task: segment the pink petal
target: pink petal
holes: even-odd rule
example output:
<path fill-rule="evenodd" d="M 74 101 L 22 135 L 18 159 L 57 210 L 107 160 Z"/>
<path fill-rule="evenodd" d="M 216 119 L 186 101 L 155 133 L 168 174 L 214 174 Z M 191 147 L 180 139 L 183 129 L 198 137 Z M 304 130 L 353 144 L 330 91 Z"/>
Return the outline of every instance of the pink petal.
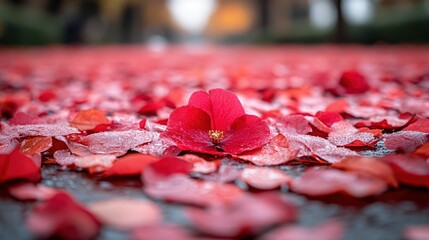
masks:
<path fill-rule="evenodd" d="M 166 130 L 160 137 L 164 137 L 169 138 L 175 142 L 180 149 L 212 154 L 223 155 L 223 153 L 217 151 L 209 139 L 208 131 L 210 130 L 210 118 L 208 114 L 201 109 L 191 106 L 185 106 L 176 109 L 171 113 Z"/>
<path fill-rule="evenodd" d="M 188 231 L 178 226 L 170 225 L 163 225 L 152 225 L 144 226 L 140 227 L 134 231 L 133 231 L 131 239 L 134 240 L 152 240 L 156 239 L 163 240 L 163 239 L 167 240 L 171 239 L 178 240 L 190 240 L 194 239 Z"/>
<path fill-rule="evenodd" d="M 266 145 L 261 148 L 239 155 L 238 158 L 249 161 L 256 165 L 262 166 L 263 165 L 277 165 L 285 163 L 295 158 L 297 151 L 290 148 L 286 138 L 280 134 L 275 137 Z"/>
<path fill-rule="evenodd" d="M 137 146 L 153 141 L 159 134 L 143 130 L 128 130 L 126 131 L 113 131 L 96 133 L 88 135 L 83 138 L 81 143 L 87 145 L 89 149 L 92 153 L 99 154 L 106 154 L 123 155 L 129 150 Z"/>
<path fill-rule="evenodd" d="M 161 210 L 154 203 L 139 199 L 125 198 L 119 198 L 117 199 L 105 200 L 93 202 L 87 205 L 88 210 L 102 223 L 121 230 L 125 230 L 134 229 L 140 226 L 159 223 L 161 222 L 162 218 Z"/>
<path fill-rule="evenodd" d="M 36 185 L 32 183 L 26 183 L 16 184 L 9 187 L 8 190 L 11 195 L 16 198 L 23 201 L 28 200 L 47 200 L 51 198 L 59 192 L 60 190 L 41 185 Z"/>
<path fill-rule="evenodd" d="M 405 228 L 403 233 L 404 239 L 411 240 L 428 240 L 429 238 L 429 225 L 411 225 L 413 226 L 408 226 Z"/>
<path fill-rule="evenodd" d="M 221 89 L 211 89 L 208 94 L 201 91 L 194 93 L 191 97 L 189 101 L 189 105 L 203 109 L 209 115 L 212 120 L 211 129 L 224 131 L 238 118 L 245 114 L 244 110 L 240 102 L 235 94 L 229 91 Z"/>
<path fill-rule="evenodd" d="M 288 201 L 284 200 L 279 194 L 273 193 L 266 193 L 253 196 L 245 195 L 238 199 L 233 204 L 225 206 L 215 206 L 207 209 L 189 208 L 187 214 L 191 222 L 198 230 L 215 236 L 226 237 L 236 237 L 243 234 L 257 233 L 261 230 L 279 223 L 293 220 L 297 217 L 297 212 L 294 205 Z"/>
<path fill-rule="evenodd" d="M 158 178 L 155 182 L 147 179 L 147 169 L 143 175 L 143 181 L 145 185 L 144 189 L 145 193 L 152 197 L 165 200 L 202 206 L 209 206 L 230 204 L 243 195 L 243 191 L 234 185 L 228 184 L 223 184 L 212 182 L 205 182 L 192 179 L 185 175 L 181 174 L 175 174 L 162 179 Z"/>
<path fill-rule="evenodd" d="M 304 116 L 300 115 L 288 115 L 281 119 L 279 123 L 280 123 L 278 127 L 280 128 L 282 132 L 286 133 L 305 134 L 306 134 L 312 131 L 311 127 L 309 123 L 305 118 Z"/>
<path fill-rule="evenodd" d="M 290 134 L 285 136 L 291 149 L 297 151 L 298 151 L 297 157 L 306 156 L 311 156 L 315 155 L 324 160 L 330 163 L 338 162 L 348 156 L 358 156 L 355 152 L 345 148 L 338 147 L 334 145 L 327 140 L 319 137 L 306 135 L 298 135 Z"/>
<path fill-rule="evenodd" d="M 9 131 L 13 132 L 19 136 L 45 136 L 47 137 L 62 136 L 80 132 L 77 129 L 64 124 L 32 124 L 30 125 L 18 125 L 10 127 Z"/>
<path fill-rule="evenodd" d="M 396 133 L 388 134 L 384 134 L 383 136 L 385 144 L 387 149 L 398 151 L 401 151 L 407 153 L 411 152 L 428 141 L 428 137 L 429 135 L 425 133 L 412 131 L 401 131 Z"/>
<path fill-rule="evenodd" d="M 244 115 L 244 116 L 237 118 L 229 127 L 225 134 L 225 139 L 222 140 L 221 147 L 225 152 L 233 154 L 239 154 L 243 152 L 255 149 L 261 147 L 266 144 L 270 141 L 270 131 L 267 124 L 259 118 L 255 116 L 249 115 Z"/>
<path fill-rule="evenodd" d="M 218 166 L 218 162 L 214 161 L 208 161 L 203 158 L 193 154 L 186 154 L 181 157 L 182 158 L 189 162 L 193 164 L 192 172 L 197 173 L 205 173 L 205 174 L 214 172 L 217 170 Z"/>
<path fill-rule="evenodd" d="M 100 228 L 100 224 L 93 215 L 67 194 L 65 193 L 58 193 L 49 200 L 38 205 L 32 209 L 26 221 L 27 226 L 38 238 L 50 238 L 54 237 L 62 239 L 92 239 L 97 236 Z"/>
<path fill-rule="evenodd" d="M 311 196 L 321 196 L 339 193 L 345 193 L 354 197 L 364 197 L 379 194 L 387 190 L 387 186 L 385 182 L 377 178 L 364 175 L 360 175 L 355 173 L 345 172 L 333 169 L 316 169 L 312 168 L 304 172 L 304 174 L 298 179 L 291 182 L 291 189 L 295 192 Z"/>
<path fill-rule="evenodd" d="M 344 170 L 362 173 L 368 174 L 383 180 L 388 184 L 397 188 L 398 184 L 397 180 L 395 177 L 394 173 L 388 164 L 378 158 L 365 157 L 359 156 L 354 157 L 349 157 L 345 159 L 340 162 L 333 165 L 336 168 L 342 169 Z"/>
<path fill-rule="evenodd" d="M 116 156 L 112 155 L 100 154 L 95 154 L 83 156 L 77 156 L 72 154 L 66 150 L 59 150 L 54 153 L 54 157 L 57 163 L 64 166 L 71 165 L 88 169 L 91 172 L 99 172 L 103 171 L 108 168 L 111 168 L 113 163 L 116 159 Z"/>
<path fill-rule="evenodd" d="M 328 136 L 328 140 L 332 143 L 337 146 L 352 146 L 356 147 L 363 146 L 372 146 L 376 143 L 376 139 L 372 133 L 364 132 L 360 132 L 351 124 L 344 121 L 340 121 L 333 124 L 330 132 Z"/>
<path fill-rule="evenodd" d="M 329 221 L 313 227 L 306 227 L 294 225 L 288 225 L 274 230 L 263 236 L 261 240 L 307 240 L 314 239 L 316 235 L 318 240 L 338 240 L 342 239 L 345 230 L 344 226 L 341 222 L 335 221 Z"/>
<path fill-rule="evenodd" d="M 406 155 L 389 155 L 384 157 L 383 156 L 383 160 L 390 164 L 397 179 L 401 183 L 408 185 L 416 186 L 420 186 L 429 188 L 429 162 L 423 158 Z"/>
<path fill-rule="evenodd" d="M 254 188 L 267 190 L 270 189 L 274 189 L 281 186 L 281 185 L 286 184 L 291 181 L 291 178 L 282 171 L 278 169 L 271 168 L 253 167 L 248 167 L 241 171 L 240 178 L 245 182 Z"/>

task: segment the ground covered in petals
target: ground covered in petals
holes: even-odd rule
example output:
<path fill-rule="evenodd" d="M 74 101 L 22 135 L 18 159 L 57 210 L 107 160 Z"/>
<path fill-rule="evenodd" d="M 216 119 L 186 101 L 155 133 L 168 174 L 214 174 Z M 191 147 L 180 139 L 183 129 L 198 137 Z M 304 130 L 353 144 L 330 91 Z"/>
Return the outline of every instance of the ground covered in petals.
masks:
<path fill-rule="evenodd" d="M 58 238 L 63 239 L 313 239 L 417 239 L 426 239 L 429 231 L 429 48 L 425 46 L 298 46 L 276 47 L 168 47 L 164 49 L 139 46 L 53 47 L 26 49 L 0 49 L 0 239 Z"/>

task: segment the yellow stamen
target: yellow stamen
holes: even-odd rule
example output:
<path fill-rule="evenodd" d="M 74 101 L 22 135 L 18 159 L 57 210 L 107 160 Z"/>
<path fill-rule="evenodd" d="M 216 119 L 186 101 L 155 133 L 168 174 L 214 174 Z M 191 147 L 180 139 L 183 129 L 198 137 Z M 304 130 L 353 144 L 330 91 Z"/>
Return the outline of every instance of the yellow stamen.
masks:
<path fill-rule="evenodd" d="M 224 132 L 219 130 L 209 130 L 208 134 L 210 139 L 213 144 L 219 144 L 220 142 L 224 137 Z"/>

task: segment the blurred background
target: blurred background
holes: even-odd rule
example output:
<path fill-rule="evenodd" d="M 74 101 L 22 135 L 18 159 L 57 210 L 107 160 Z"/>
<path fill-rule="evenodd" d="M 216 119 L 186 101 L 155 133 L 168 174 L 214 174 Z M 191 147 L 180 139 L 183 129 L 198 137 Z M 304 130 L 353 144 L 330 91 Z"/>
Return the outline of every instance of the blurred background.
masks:
<path fill-rule="evenodd" d="M 197 42 L 220 43 L 323 43 L 329 42 L 342 43 L 429 43 L 429 0 L 0 0 L 0 44 L 5 45 L 75 44 L 147 43 L 193 43 Z"/>

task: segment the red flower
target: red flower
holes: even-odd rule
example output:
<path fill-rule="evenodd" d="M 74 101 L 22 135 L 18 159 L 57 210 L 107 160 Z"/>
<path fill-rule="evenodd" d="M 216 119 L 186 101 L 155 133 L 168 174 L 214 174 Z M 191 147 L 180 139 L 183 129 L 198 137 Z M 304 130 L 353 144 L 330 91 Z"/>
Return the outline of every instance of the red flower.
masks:
<path fill-rule="evenodd" d="M 201 91 L 195 92 L 191 97 L 188 104 L 173 111 L 170 116 L 166 131 L 161 135 L 173 140 L 180 149 L 216 155 L 237 154 L 260 147 L 269 142 L 270 131 L 266 123 L 259 118 L 255 116 L 245 114 L 244 110 L 236 95 L 228 91 L 221 89 L 213 89 L 208 92 Z"/>

